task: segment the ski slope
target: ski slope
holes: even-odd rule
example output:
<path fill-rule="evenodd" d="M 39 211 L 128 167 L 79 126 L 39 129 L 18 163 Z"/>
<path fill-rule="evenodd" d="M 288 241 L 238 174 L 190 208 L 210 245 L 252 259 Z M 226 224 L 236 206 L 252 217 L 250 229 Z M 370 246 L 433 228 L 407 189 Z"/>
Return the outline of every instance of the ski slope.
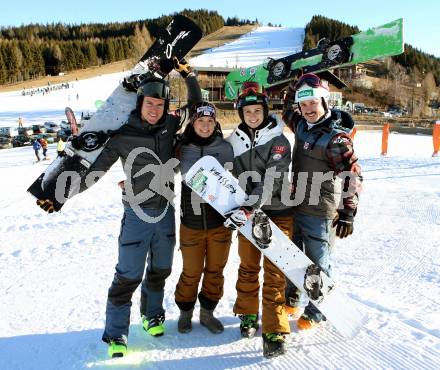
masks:
<path fill-rule="evenodd" d="M 216 48 L 209 49 L 203 54 L 194 58 L 190 59 L 190 64 L 195 67 L 220 67 L 229 68 L 250 67 L 260 64 L 269 57 L 276 58 L 280 58 L 302 50 L 304 38 L 304 28 L 272 27 L 263 26 L 257 28 L 253 31 L 246 34 L 234 41 Z"/>
<path fill-rule="evenodd" d="M 0 93 L 0 127 L 7 126 L 18 126 L 18 118 L 22 117 L 24 126 L 30 126 L 34 124 L 42 124 L 46 121 L 53 121 L 58 123 L 62 120 L 66 120 L 64 111 L 66 106 L 70 106 L 76 114 L 79 121 L 82 112 L 92 112 L 96 111 L 95 104 L 96 100 L 106 100 L 126 73 L 123 72 L 104 75 L 89 79 L 69 82 L 70 88 L 66 89 L 55 90 L 43 95 L 42 93 L 31 95 L 22 96 L 22 91 L 16 91 Z M 28 91 L 32 86 L 32 81 L 29 81 Z"/>
<path fill-rule="evenodd" d="M 181 270 L 182 260 L 177 246 L 175 252 L 173 271 L 166 284 L 165 305 L 167 312 L 166 335 L 155 339 L 144 334 L 139 323 L 139 290 L 134 294 L 129 341 L 129 356 L 121 359 L 107 359 L 107 347 L 100 339 L 104 327 L 106 295 L 113 277 L 117 256 L 117 244 L 122 208 L 117 182 L 124 178 L 119 161 L 96 186 L 68 201 L 61 213 L 49 215 L 38 208 L 26 189 L 45 168 L 47 162 L 33 163 L 34 155 L 31 147 L 0 150 L 0 313 L 0 370 L 52 369 L 260 369 L 438 369 L 440 361 L 440 158 L 431 158 L 433 140 L 428 136 L 392 134 L 389 139 L 389 157 L 379 157 L 381 141 L 379 132 L 359 131 L 355 139 L 355 148 L 360 158 L 365 180 L 353 236 L 345 240 L 338 240 L 333 261 L 335 279 L 368 315 L 370 321 L 354 340 L 343 339 L 328 323 L 311 332 L 297 332 L 294 318 L 290 320 L 292 332 L 288 339 L 288 354 L 268 361 L 262 355 L 261 331 L 251 340 L 239 338 L 239 321 L 232 312 L 239 259 L 235 240 L 225 272 L 225 293 L 215 313 L 225 325 L 225 332 L 214 336 L 198 323 L 198 306 L 195 312 L 193 332 L 186 334 L 177 333 L 178 310 L 174 302 L 174 290 Z M 22 97 L 20 92 L 0 93 L 0 121 L 2 125 L 16 124 L 19 114 L 25 123 L 64 119 L 64 106 L 71 105 L 77 115 L 86 110 L 93 110 L 95 99 L 106 99 L 122 74 L 113 74 L 75 82 L 73 89 L 56 91 L 44 96 Z M 50 145 L 48 155 L 53 158 L 56 154 L 56 145 Z M 180 179 L 176 178 L 178 195 Z"/>

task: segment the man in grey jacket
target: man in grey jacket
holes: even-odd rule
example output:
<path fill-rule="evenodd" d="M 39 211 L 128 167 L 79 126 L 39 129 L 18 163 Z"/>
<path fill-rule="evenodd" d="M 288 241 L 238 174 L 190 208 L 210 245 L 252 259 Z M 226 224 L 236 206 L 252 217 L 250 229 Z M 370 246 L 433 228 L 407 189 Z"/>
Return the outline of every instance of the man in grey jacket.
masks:
<path fill-rule="evenodd" d="M 289 85 L 288 93 L 282 117 L 295 133 L 295 146 L 293 152 L 293 183 L 295 199 L 293 241 L 322 271 L 331 276 L 331 255 L 335 242 L 335 237 L 344 238 L 352 234 L 354 220 L 357 210 L 362 181 L 361 170 L 349 133 L 355 124 L 348 113 L 330 109 L 328 103 L 330 93 L 328 86 L 317 75 L 309 73 Z M 307 330 L 317 326 L 326 317 L 310 302 L 297 322 L 298 330 Z M 290 284 L 286 292 L 291 312 L 295 312 L 299 307 L 301 295 L 298 289 Z M 295 111 L 293 102 L 298 104 L 300 112 Z"/>
<path fill-rule="evenodd" d="M 186 108 L 168 114 L 170 88 L 166 81 L 152 77 L 143 81 L 137 92 L 138 96 L 136 109 L 130 114 L 128 122 L 110 140 L 90 170 L 95 171 L 106 171 L 120 158 L 127 178 L 123 194 L 124 215 L 121 224 L 118 260 L 113 281 L 108 293 L 105 330 L 102 339 L 109 344 L 109 356 L 118 357 L 125 355 L 130 321 L 131 298 L 134 292 L 142 281 L 140 307 L 143 329 L 154 337 L 164 334 L 165 311 L 163 305 L 165 279 L 170 276 L 175 242 L 175 209 L 170 205 L 173 195 L 173 166 L 172 157 L 174 137 L 188 115 Z M 196 78 L 186 65 L 179 65 L 180 72 L 185 78 L 188 91 L 188 105 L 201 101 L 201 92 Z"/>

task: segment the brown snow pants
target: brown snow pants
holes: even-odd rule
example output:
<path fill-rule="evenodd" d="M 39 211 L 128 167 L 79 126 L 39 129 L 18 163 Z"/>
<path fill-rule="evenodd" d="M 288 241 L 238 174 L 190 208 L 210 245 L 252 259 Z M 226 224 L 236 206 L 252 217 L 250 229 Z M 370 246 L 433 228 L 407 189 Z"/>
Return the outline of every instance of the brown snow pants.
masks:
<path fill-rule="evenodd" d="M 239 254 L 241 261 L 238 273 L 238 279 L 236 284 L 237 298 L 234 307 L 234 314 L 257 314 L 259 311 L 259 277 L 261 253 L 258 249 L 243 236 L 239 233 L 238 248 Z M 263 259 L 264 279 L 262 293 L 262 333 L 269 333 L 273 332 L 282 333 L 290 333 L 290 328 L 287 315 L 284 309 L 285 299 L 285 289 L 286 283 L 284 275 L 277 267 L 266 258 Z M 272 220 L 290 239 L 293 231 L 293 219 L 290 215 L 280 217 L 271 217 Z"/>
<path fill-rule="evenodd" d="M 175 291 L 175 300 L 180 309 L 185 310 L 189 310 L 193 308 L 196 301 L 199 283 L 203 273 L 203 278 L 199 297 L 200 305 L 207 309 L 214 309 L 223 294 L 223 287 L 224 281 L 223 270 L 226 264 L 229 253 L 231 241 L 231 231 L 222 225 L 215 228 L 204 230 L 198 230 L 189 228 L 181 224 L 180 229 L 180 246 L 183 262 L 183 269 Z"/>

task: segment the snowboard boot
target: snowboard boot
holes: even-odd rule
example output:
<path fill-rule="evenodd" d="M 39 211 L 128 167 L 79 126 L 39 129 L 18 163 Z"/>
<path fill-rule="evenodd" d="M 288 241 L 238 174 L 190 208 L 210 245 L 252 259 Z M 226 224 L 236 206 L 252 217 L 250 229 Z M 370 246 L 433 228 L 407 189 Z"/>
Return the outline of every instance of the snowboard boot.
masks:
<path fill-rule="evenodd" d="M 243 315 L 239 315 L 240 321 L 241 319 L 240 328 L 241 336 L 245 338 L 253 338 L 259 326 L 258 321 L 258 314 L 241 314 Z"/>
<path fill-rule="evenodd" d="M 310 316 L 306 313 L 303 313 L 300 317 L 297 322 L 297 326 L 298 330 L 309 330 L 314 328 L 318 326 L 320 322 L 315 320 Z"/>
<path fill-rule="evenodd" d="M 299 307 L 295 306 L 291 306 L 286 304 L 284 307 L 284 309 L 287 315 L 290 316 L 294 316 L 299 313 L 300 309 Z"/>
<path fill-rule="evenodd" d="M 223 324 L 216 318 L 212 315 L 214 310 L 209 310 L 202 307 L 200 309 L 200 323 L 201 325 L 206 327 L 211 333 L 217 334 L 223 332 L 224 330 Z"/>
<path fill-rule="evenodd" d="M 157 315 L 149 319 L 147 319 L 143 314 L 142 317 L 142 325 L 144 330 L 148 333 L 154 337 L 158 337 L 163 335 L 165 331 L 165 328 L 163 324 L 165 319 L 165 314 L 160 314 L 162 315 Z"/>
<path fill-rule="evenodd" d="M 109 344 L 108 351 L 108 355 L 112 358 L 124 357 L 127 353 L 127 343 L 126 339 L 122 338 L 117 338 L 119 339 L 112 339 L 108 341 L 108 346 Z"/>
<path fill-rule="evenodd" d="M 286 351 L 285 335 L 278 333 L 265 333 L 262 335 L 263 339 L 263 356 L 266 358 L 271 358 L 279 356 L 285 354 L 287 350 Z"/>
<path fill-rule="evenodd" d="M 178 327 L 178 332 L 181 333 L 187 333 L 191 331 L 192 329 L 192 324 L 191 320 L 193 315 L 193 309 L 190 310 L 184 311 L 185 310 L 180 310 L 180 314 L 177 325 Z"/>

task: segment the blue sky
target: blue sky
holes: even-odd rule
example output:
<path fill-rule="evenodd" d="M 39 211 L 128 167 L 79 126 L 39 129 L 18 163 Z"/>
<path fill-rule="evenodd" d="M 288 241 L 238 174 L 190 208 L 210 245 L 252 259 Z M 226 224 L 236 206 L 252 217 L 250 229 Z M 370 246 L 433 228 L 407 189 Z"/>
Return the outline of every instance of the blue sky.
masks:
<path fill-rule="evenodd" d="M 269 22 L 291 27 L 303 27 L 313 15 L 319 14 L 342 21 L 351 25 L 356 25 L 362 30 L 402 17 L 405 19 L 405 41 L 413 46 L 440 57 L 440 1 L 429 0 L 409 1 L 366 0 L 362 1 L 331 1 L 327 0 L 299 1 L 258 1 L 236 0 L 198 1 L 194 0 L 176 1 L 158 0 L 154 1 L 130 0 L 88 0 L 52 1 L 20 0 L 19 2 L 9 1 L 1 6 L 0 17 L 0 26 L 18 25 L 32 23 L 50 23 L 54 22 L 75 23 L 122 21 L 150 18 L 179 11 L 184 8 L 217 10 L 224 18 L 235 16 L 252 20 L 256 18 L 265 24 Z"/>

